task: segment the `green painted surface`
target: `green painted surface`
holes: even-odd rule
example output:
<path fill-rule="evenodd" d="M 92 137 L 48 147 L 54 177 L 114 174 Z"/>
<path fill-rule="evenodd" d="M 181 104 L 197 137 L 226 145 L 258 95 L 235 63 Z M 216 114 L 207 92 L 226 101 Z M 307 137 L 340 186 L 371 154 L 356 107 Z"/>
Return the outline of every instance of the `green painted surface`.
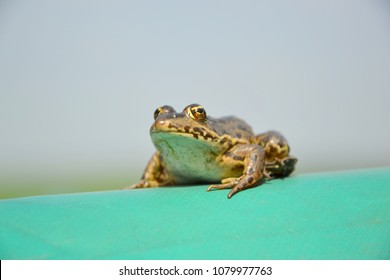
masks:
<path fill-rule="evenodd" d="M 301 175 L 282 180 L 274 180 L 260 187 L 239 193 L 230 200 L 226 199 L 227 191 L 205 192 L 206 186 L 178 187 L 46 196 L 0 200 L 0 259 L 7 259 L 390 259 L 390 168 L 357 171 Z"/>

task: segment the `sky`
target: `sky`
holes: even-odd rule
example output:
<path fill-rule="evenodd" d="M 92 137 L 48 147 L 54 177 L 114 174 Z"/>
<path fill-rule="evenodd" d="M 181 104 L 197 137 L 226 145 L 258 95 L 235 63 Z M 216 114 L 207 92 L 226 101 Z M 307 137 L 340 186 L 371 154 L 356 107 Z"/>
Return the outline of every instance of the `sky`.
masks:
<path fill-rule="evenodd" d="M 153 120 L 153 112 L 159 106 L 167 104 L 179 110 L 192 103 L 201 103 L 209 115 L 216 117 L 234 115 L 243 119 L 258 133 L 271 129 L 281 131 L 290 143 L 291 153 L 299 159 L 296 173 L 390 166 L 390 131 L 389 127 L 390 81 L 390 4 L 386 1 L 302 1 L 75 1 L 0 1 L 0 182 L 28 182 L 48 177 L 94 176 L 98 178 L 118 176 L 132 183 L 135 176 L 140 176 L 154 149 L 149 137 L 149 128 Z"/>

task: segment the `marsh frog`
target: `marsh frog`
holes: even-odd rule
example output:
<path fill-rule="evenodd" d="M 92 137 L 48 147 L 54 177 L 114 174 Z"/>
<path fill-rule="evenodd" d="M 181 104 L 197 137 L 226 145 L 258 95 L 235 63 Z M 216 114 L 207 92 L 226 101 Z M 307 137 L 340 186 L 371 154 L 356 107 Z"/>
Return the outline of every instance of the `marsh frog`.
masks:
<path fill-rule="evenodd" d="M 147 165 L 142 178 L 140 182 L 127 189 L 132 189 L 176 185 L 211 183 L 207 190 L 231 189 L 228 195 L 228 199 L 240 191 L 259 185 L 269 179 L 289 176 L 294 170 L 297 159 L 289 155 L 290 149 L 286 140 L 279 132 L 273 131 L 255 135 L 250 126 L 242 120 L 235 117 L 214 118 L 207 115 L 205 110 L 200 104 L 193 104 L 184 108 L 183 112 L 177 112 L 170 106 L 164 106 L 157 108 L 154 114 L 154 122 L 150 129 L 151 138 L 157 150 Z"/>

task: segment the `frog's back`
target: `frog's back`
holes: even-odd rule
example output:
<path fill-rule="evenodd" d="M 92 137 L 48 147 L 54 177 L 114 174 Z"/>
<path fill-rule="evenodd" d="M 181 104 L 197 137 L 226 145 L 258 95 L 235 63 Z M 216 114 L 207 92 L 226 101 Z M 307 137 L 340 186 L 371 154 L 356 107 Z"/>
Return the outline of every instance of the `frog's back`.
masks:
<path fill-rule="evenodd" d="M 215 127 L 217 131 L 216 132 L 220 135 L 230 135 L 231 137 L 243 139 L 252 139 L 254 135 L 252 128 L 244 121 L 243 120 L 233 116 L 228 116 L 226 117 L 222 117 L 218 119 L 214 119 L 213 121 L 215 121 L 219 124 L 213 127 Z"/>

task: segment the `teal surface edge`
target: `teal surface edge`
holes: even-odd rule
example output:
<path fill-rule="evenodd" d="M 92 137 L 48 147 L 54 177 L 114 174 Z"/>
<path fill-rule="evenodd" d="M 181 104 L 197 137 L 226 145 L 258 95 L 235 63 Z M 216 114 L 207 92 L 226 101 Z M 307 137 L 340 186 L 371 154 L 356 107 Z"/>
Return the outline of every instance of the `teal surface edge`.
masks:
<path fill-rule="evenodd" d="M 226 198 L 227 191 L 205 192 L 207 186 L 168 187 L 127 191 L 113 191 L 30 197 L 14 199 L 0 200 L 0 259 L 191 259 L 390 259 L 390 168 L 298 175 L 282 180 L 273 180 L 261 186 L 239 193 L 230 200 Z"/>

